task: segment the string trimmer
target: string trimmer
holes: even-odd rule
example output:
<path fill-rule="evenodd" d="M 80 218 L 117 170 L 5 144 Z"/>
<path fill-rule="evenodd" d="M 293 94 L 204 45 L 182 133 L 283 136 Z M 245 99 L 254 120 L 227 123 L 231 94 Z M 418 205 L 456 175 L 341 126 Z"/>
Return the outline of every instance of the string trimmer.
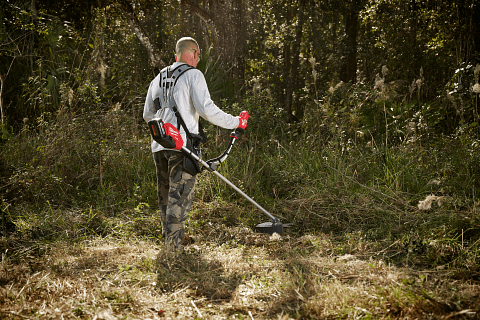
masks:
<path fill-rule="evenodd" d="M 238 193 L 250 202 L 271 219 L 271 221 L 258 224 L 255 228 L 260 232 L 270 234 L 276 233 L 281 234 L 284 232 L 284 228 L 292 226 L 289 224 L 284 224 L 276 217 L 271 214 L 222 175 L 217 170 L 221 163 L 226 160 L 236 140 L 240 137 L 241 133 L 240 129 L 237 129 L 230 134 L 230 141 L 226 150 L 218 157 L 205 161 L 193 152 L 182 145 L 181 151 L 196 160 L 205 167 L 209 171 L 214 173 L 218 177 L 231 187 Z M 175 143 L 170 135 L 167 134 L 165 130 L 165 124 L 160 119 L 154 119 L 148 122 L 148 123 L 153 139 L 166 148 L 175 148 Z"/>

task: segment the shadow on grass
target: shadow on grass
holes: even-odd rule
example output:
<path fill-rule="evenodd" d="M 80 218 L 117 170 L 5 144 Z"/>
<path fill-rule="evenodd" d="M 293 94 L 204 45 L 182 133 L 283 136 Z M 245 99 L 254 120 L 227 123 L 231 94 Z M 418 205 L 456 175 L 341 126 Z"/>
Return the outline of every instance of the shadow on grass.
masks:
<path fill-rule="evenodd" d="M 241 281 L 241 276 L 236 273 L 227 273 L 219 260 L 208 260 L 204 258 L 202 252 L 190 246 L 185 249 L 184 253 L 176 255 L 167 255 L 162 249 L 157 256 L 157 288 L 164 293 L 171 293 L 180 292 L 188 288 L 193 296 L 198 299 L 203 297 L 211 301 L 218 300 L 227 300 L 231 298 L 233 293 Z"/>

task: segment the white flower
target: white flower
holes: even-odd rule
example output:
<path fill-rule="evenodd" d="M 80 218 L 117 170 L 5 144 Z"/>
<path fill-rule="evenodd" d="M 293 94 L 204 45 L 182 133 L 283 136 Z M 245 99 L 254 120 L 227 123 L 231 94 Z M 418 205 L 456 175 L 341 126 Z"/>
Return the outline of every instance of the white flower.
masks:
<path fill-rule="evenodd" d="M 417 79 L 416 82 L 417 88 L 420 90 L 422 86 L 423 82 L 422 79 Z"/>
<path fill-rule="evenodd" d="M 343 83 L 345 82 L 341 81 L 335 86 L 335 90 L 337 90 L 343 86 L 345 84 Z"/>
<path fill-rule="evenodd" d="M 474 70 L 475 79 L 477 77 L 480 72 L 480 64 L 477 64 Z"/>
<path fill-rule="evenodd" d="M 384 65 L 383 67 L 382 65 L 382 74 L 384 78 L 388 73 L 389 72 L 388 68 Z"/>
<path fill-rule="evenodd" d="M 431 206 L 433 201 L 437 201 L 438 205 L 441 206 L 441 202 L 443 198 L 444 197 L 433 196 L 435 195 L 428 195 L 425 200 L 421 201 L 419 201 L 418 208 L 421 210 L 427 210 L 431 209 Z"/>
<path fill-rule="evenodd" d="M 316 59 L 314 57 L 311 57 L 309 60 L 309 61 L 312 66 L 313 69 L 315 67 Z"/>
<path fill-rule="evenodd" d="M 380 78 L 376 80 L 375 83 L 375 88 L 380 90 L 381 91 L 383 90 L 384 84 L 384 79 L 382 78 Z"/>
<path fill-rule="evenodd" d="M 330 94 L 332 94 L 339 89 L 344 85 L 343 81 L 341 81 L 336 85 L 334 86 L 336 87 L 331 86 L 328 91 L 329 91 Z"/>
<path fill-rule="evenodd" d="M 474 93 L 479 94 L 480 92 L 480 84 L 478 83 L 477 83 L 473 86 L 472 90 Z"/>
<path fill-rule="evenodd" d="M 409 86 L 409 91 L 411 95 L 415 90 L 416 88 L 416 81 L 415 79 L 411 82 L 413 83 Z"/>

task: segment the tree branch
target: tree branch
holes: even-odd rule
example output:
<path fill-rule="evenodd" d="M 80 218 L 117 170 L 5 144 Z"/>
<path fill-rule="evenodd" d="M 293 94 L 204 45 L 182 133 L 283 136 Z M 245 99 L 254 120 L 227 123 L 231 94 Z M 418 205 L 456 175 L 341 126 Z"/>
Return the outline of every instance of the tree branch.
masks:
<path fill-rule="evenodd" d="M 131 4 L 128 0 L 122 0 L 118 2 L 121 10 L 124 15 L 140 41 L 144 46 L 146 48 L 149 55 L 152 66 L 160 69 L 167 65 L 164 61 L 158 49 L 154 46 L 143 27 L 141 23 L 138 19 Z"/>
<path fill-rule="evenodd" d="M 212 22 L 212 18 L 210 14 L 189 0 L 182 0 L 182 4 L 190 11 L 195 14 L 203 20 L 203 21 L 207 23 L 211 23 Z"/>
<path fill-rule="evenodd" d="M 211 15 L 206 11 L 195 4 L 190 0 L 181 0 L 182 5 L 184 5 L 188 10 L 196 15 L 210 27 L 214 36 L 215 40 L 216 39 L 218 34 L 214 22 Z"/>

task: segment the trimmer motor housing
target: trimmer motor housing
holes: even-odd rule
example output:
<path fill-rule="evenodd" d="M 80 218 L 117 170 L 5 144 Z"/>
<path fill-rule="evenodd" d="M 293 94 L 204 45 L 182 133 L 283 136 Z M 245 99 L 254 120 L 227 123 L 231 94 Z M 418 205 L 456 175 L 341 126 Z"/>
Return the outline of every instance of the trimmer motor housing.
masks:
<path fill-rule="evenodd" d="M 150 130 L 152 138 L 158 143 L 164 147 L 169 149 L 173 149 L 176 145 L 171 136 L 167 135 L 164 125 L 164 122 L 160 119 L 153 119 L 149 121 L 148 122 L 148 126 Z"/>

